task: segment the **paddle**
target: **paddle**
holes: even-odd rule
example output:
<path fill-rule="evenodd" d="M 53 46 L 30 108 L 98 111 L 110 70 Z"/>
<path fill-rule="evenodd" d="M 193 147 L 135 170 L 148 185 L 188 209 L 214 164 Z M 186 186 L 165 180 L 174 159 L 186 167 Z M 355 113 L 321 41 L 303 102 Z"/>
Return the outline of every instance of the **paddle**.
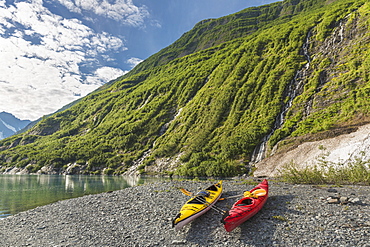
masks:
<path fill-rule="evenodd" d="M 263 189 L 258 189 L 252 192 L 248 191 L 244 192 L 244 194 L 241 194 L 227 197 L 218 199 L 220 200 L 224 200 L 228 199 L 235 198 L 243 196 L 246 197 L 250 197 L 257 198 L 261 196 L 265 196 L 267 194 L 265 190 Z"/>
<path fill-rule="evenodd" d="M 193 196 L 193 193 L 189 191 L 185 190 L 187 189 L 181 188 L 180 187 L 180 191 L 184 194 L 188 196 Z"/>
<path fill-rule="evenodd" d="M 261 196 L 265 196 L 267 194 L 266 190 L 262 189 L 257 189 L 252 192 L 248 191 L 247 192 L 246 190 L 243 194 L 244 197 L 250 197 L 257 198 Z"/>
<path fill-rule="evenodd" d="M 224 200 L 234 198 L 241 197 L 239 196 L 250 197 L 257 198 L 261 196 L 265 196 L 267 194 L 266 190 L 262 189 L 257 189 L 252 192 L 248 191 L 246 191 L 242 194 L 228 197 L 224 198 L 220 198 L 219 200 Z M 192 196 L 194 195 L 193 193 L 182 188 L 180 188 L 181 192 L 188 196 Z"/>
<path fill-rule="evenodd" d="M 243 196 L 243 194 L 238 194 L 240 195 L 231 196 L 218 199 L 220 200 L 225 200 L 239 197 Z"/>
<path fill-rule="evenodd" d="M 208 202 L 201 196 L 193 195 L 195 194 L 191 192 L 186 190 L 187 189 L 181 188 L 180 187 L 180 191 L 186 195 L 188 196 L 192 196 L 196 197 L 199 201 L 206 204 L 207 205 L 212 209 L 218 212 L 219 213 L 224 214 L 227 212 L 222 209 L 216 206 L 217 205 L 212 205 Z"/>

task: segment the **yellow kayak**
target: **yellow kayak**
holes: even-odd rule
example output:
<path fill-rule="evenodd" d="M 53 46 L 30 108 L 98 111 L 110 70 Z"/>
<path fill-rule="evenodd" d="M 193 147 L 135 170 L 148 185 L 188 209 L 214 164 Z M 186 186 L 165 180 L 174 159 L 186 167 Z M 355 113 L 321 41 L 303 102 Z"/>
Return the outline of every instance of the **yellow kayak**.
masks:
<path fill-rule="evenodd" d="M 222 181 L 210 186 L 206 189 L 201 191 L 194 195 L 184 204 L 180 210 L 179 214 L 177 215 L 173 221 L 173 226 L 177 230 L 181 229 L 185 225 L 206 212 L 211 208 L 211 206 L 215 204 L 221 196 L 222 192 Z"/>

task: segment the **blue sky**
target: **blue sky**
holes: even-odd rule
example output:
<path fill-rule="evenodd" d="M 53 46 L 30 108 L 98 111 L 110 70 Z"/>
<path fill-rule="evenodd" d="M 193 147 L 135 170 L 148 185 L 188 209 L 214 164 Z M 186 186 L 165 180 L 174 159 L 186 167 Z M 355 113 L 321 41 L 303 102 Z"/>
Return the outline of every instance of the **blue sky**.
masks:
<path fill-rule="evenodd" d="M 237 12 L 248 7 L 268 4 L 276 0 L 0 0 L 0 111 L 9 112 L 21 119 L 27 119 L 34 120 L 59 109 L 65 105 L 87 94 L 107 82 L 129 71 L 133 66 L 177 40 L 183 33 L 189 31 L 195 24 L 204 19 L 220 17 Z"/>
<path fill-rule="evenodd" d="M 139 36 L 147 35 L 148 39 L 142 41 L 143 52 L 135 51 L 144 58 L 149 54 L 152 54 L 167 46 L 177 40 L 184 33 L 192 29 L 195 24 L 202 20 L 212 18 L 217 18 L 231 14 L 252 6 L 258 6 L 278 1 L 276 0 L 139 0 L 134 2 L 135 4 L 147 6 L 150 12 L 148 19 L 149 24 L 152 20 L 153 21 L 161 26 L 159 29 L 154 26 L 147 25 L 144 30 L 137 30 L 138 34 L 132 32 L 132 36 L 138 35 L 138 39 L 134 38 L 128 40 L 128 44 L 140 40 Z"/>

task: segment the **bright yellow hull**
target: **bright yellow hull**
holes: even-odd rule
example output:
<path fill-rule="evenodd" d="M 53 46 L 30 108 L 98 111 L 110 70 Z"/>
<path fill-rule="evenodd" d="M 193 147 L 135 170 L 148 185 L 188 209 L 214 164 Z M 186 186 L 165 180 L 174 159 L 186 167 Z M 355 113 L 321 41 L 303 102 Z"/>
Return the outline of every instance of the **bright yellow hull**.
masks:
<path fill-rule="evenodd" d="M 173 221 L 173 225 L 177 230 L 182 228 L 185 225 L 206 212 L 211 208 L 211 206 L 215 204 L 221 196 L 222 192 L 222 181 L 219 182 L 209 187 L 201 192 L 206 194 L 206 196 L 196 195 L 192 196 L 192 198 L 187 201 L 181 208 L 179 213 Z"/>

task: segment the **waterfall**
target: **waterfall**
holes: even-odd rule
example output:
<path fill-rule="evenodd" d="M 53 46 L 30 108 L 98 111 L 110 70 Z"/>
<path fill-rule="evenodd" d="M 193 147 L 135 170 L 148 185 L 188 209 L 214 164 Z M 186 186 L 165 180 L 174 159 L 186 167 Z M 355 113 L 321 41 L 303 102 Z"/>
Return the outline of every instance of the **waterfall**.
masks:
<path fill-rule="evenodd" d="M 251 164 L 257 163 L 261 161 L 261 160 L 265 158 L 266 149 L 268 141 L 273 134 L 277 129 L 281 128 L 284 123 L 286 114 L 292 105 L 293 100 L 303 91 L 304 82 L 307 75 L 308 69 L 309 71 L 311 59 L 308 51 L 309 47 L 309 40 L 311 36 L 311 31 L 309 31 L 306 38 L 305 42 L 302 47 L 303 54 L 306 58 L 307 62 L 301 69 L 297 71 L 294 77 L 288 85 L 284 95 L 289 98 L 288 103 L 284 104 L 281 111 L 276 118 L 272 130 L 267 135 L 262 138 L 261 142 L 254 150 L 251 159 Z"/>

